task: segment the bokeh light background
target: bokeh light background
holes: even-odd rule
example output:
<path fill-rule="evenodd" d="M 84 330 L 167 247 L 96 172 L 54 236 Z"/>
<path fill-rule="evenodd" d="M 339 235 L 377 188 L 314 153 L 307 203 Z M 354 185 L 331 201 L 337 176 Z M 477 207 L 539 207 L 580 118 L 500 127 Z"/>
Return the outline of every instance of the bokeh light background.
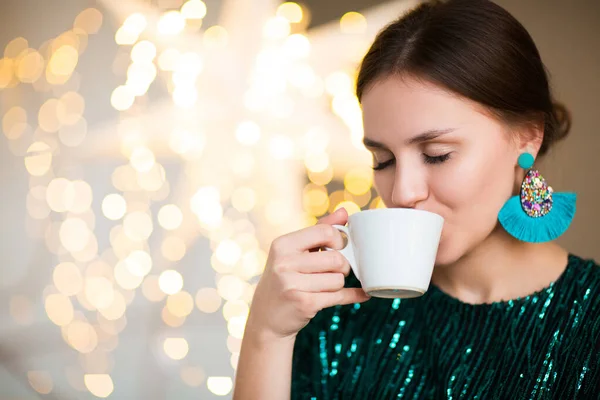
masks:
<path fill-rule="evenodd" d="M 361 110 L 353 92 L 356 66 L 379 28 L 416 2 L 394 2 L 360 13 L 350 10 L 340 18 L 310 30 L 311 9 L 303 3 L 237 0 L 50 2 L 8 0 L 0 41 L 1 151 L 3 180 L 26 193 L 16 206 L 3 207 L 3 220 L 12 233 L 4 235 L 0 285 L 5 308 L 0 329 L 0 393 L 16 398 L 212 399 L 230 396 L 244 328 L 255 285 L 264 267 L 271 240 L 284 233 L 314 224 L 317 218 L 343 205 L 349 212 L 382 206 L 372 187 L 370 158 L 362 146 Z"/>
<path fill-rule="evenodd" d="M 298 3 L 269 0 L 1 0 L 0 15 L 0 399 L 230 399 L 243 331 L 254 289 L 264 267 L 270 243 L 277 236 L 315 223 L 316 219 L 343 205 L 350 213 L 383 206 L 372 187 L 371 158 L 360 142 L 363 136 L 359 104 L 353 92 L 358 64 L 378 30 L 419 0 L 307 0 Z M 540 169 L 556 189 L 578 192 L 578 211 L 573 227 L 560 241 L 575 254 L 600 258 L 596 228 L 600 224 L 598 170 L 597 100 L 600 95 L 600 55 L 600 6 L 596 0 L 578 2 L 498 0 L 530 29 L 552 74 L 558 97 L 571 108 L 575 120 L 573 136 Z"/>

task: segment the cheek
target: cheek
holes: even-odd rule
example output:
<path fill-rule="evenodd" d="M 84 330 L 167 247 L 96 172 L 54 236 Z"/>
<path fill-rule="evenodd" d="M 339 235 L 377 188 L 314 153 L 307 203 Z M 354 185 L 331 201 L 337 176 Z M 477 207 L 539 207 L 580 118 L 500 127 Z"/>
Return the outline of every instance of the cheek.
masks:
<path fill-rule="evenodd" d="M 477 214 L 496 213 L 512 193 L 514 178 L 513 174 L 514 168 L 513 163 L 505 149 L 499 147 L 498 151 L 482 151 L 454 160 L 455 162 L 441 168 L 438 174 L 432 174 L 433 178 L 431 186 L 437 200 L 454 211 L 463 211 Z"/>

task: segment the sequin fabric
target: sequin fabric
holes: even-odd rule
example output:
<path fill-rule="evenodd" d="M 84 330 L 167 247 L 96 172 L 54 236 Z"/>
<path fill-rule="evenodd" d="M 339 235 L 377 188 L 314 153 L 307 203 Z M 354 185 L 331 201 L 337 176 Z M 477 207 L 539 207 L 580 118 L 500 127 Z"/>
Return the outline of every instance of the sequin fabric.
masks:
<path fill-rule="evenodd" d="M 318 313 L 298 335 L 294 349 L 292 383 L 292 399 L 504 399 L 600 399 L 600 268 L 593 260 L 586 260 L 570 254 L 567 267 L 561 276 L 546 288 L 525 297 L 509 301 L 475 305 L 465 303 L 446 294 L 432 284 L 425 296 L 406 300 L 373 298 L 365 303 L 331 307 Z M 346 281 L 346 287 L 358 287 L 359 283 L 351 274 Z"/>

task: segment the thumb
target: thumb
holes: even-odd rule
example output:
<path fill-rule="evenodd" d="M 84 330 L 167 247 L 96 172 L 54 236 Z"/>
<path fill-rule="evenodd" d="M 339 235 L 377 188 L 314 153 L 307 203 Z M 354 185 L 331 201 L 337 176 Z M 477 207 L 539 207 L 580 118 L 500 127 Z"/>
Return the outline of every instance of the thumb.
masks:
<path fill-rule="evenodd" d="M 318 220 L 317 224 L 343 225 L 347 224 L 348 218 L 348 213 L 343 207 L 339 207 L 335 212 L 324 217 Z"/>

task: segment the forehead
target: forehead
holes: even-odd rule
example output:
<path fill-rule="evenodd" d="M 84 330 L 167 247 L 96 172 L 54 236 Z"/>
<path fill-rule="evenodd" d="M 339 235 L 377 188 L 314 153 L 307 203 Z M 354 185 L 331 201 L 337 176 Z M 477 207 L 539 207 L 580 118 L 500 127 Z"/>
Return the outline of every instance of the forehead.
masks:
<path fill-rule="evenodd" d="M 428 130 L 451 128 L 459 128 L 466 125 L 490 123 L 491 117 L 482 106 L 432 83 L 408 77 L 390 77 L 374 83 L 364 94 L 361 100 L 365 133 L 374 138 L 392 132 L 396 135 L 409 136 Z"/>

